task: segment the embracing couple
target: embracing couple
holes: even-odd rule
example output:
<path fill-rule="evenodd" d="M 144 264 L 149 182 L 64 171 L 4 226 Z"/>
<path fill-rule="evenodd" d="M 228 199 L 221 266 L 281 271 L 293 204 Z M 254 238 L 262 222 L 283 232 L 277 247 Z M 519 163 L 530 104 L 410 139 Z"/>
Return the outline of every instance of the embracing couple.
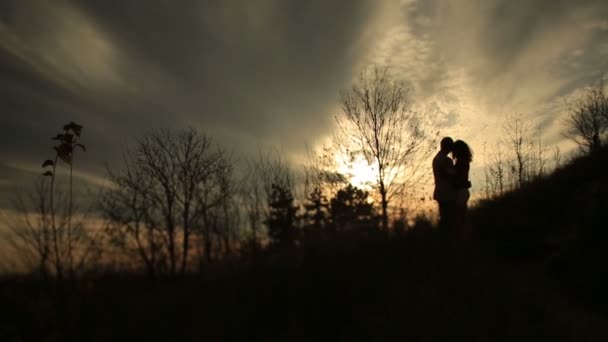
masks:
<path fill-rule="evenodd" d="M 472 186 L 469 180 L 470 163 L 472 160 L 472 152 L 468 145 L 462 140 L 453 141 L 451 137 L 444 137 L 440 143 L 440 150 L 433 159 L 433 171 L 435 183 L 435 187 L 433 195 L 433 199 L 437 201 L 439 206 L 439 229 L 442 234 L 452 237 L 458 236 L 466 238 L 465 224 L 467 205 L 470 194 L 468 189 Z"/>

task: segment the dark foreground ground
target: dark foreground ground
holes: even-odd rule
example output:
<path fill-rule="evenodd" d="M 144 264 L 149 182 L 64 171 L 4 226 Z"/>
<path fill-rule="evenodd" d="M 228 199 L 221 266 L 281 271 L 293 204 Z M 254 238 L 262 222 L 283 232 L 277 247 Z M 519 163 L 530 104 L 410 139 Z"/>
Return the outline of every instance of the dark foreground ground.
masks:
<path fill-rule="evenodd" d="M 608 151 L 604 150 L 592 156 L 578 159 L 562 169 L 519 190 L 480 204 L 469 213 L 474 236 L 470 243 L 448 243 L 427 226 L 420 226 L 405 235 L 388 237 L 378 234 L 364 238 L 340 237 L 332 242 L 309 244 L 291 251 L 262 254 L 256 258 L 211 265 L 205 273 L 176 279 L 150 280 L 143 276 L 110 273 L 69 283 L 48 283 L 29 277 L 6 277 L 0 280 L 0 341 L 225 341 L 229 340 L 296 341 L 410 340 L 417 341 L 608 341 L 608 232 L 605 215 L 608 211 Z"/>
<path fill-rule="evenodd" d="M 0 324 L 2 341 L 106 341 L 123 340 L 210 341 L 243 340 L 311 341 L 318 340 L 387 340 L 442 341 L 455 339 L 473 341 L 559 341 L 608 340 L 605 306 L 587 305 L 584 293 L 573 294 L 566 284 L 548 276 L 548 270 L 537 264 L 506 262 L 499 257 L 474 245 L 447 246 L 434 233 L 418 232 L 403 238 L 387 240 L 381 238 L 343 244 L 341 248 L 318 247 L 313 250 L 261 256 L 256 263 L 223 265 L 202 275 L 152 281 L 144 277 L 112 275 L 66 284 L 46 284 L 30 279 L 4 279 L 1 286 L 2 314 Z"/>

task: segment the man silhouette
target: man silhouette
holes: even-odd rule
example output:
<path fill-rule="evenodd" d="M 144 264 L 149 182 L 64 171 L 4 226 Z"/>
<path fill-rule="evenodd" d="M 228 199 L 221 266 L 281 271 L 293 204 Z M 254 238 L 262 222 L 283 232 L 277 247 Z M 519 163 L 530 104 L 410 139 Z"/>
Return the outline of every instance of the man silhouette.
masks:
<path fill-rule="evenodd" d="M 455 173 L 455 169 L 453 161 L 448 155 L 452 150 L 454 142 L 452 138 L 448 137 L 444 137 L 440 143 L 440 150 L 434 158 L 432 164 L 435 183 L 433 198 L 438 202 L 439 210 L 439 231 L 443 234 L 450 235 L 454 228 L 456 212 L 456 191 L 454 187 L 452 179 Z"/>

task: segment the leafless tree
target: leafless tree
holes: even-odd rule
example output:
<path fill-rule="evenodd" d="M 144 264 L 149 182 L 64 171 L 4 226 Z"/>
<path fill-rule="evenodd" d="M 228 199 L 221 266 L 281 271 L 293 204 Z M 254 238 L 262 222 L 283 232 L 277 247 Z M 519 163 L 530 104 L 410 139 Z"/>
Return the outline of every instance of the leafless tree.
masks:
<path fill-rule="evenodd" d="M 560 148 L 556 145 L 554 149 L 553 154 L 554 168 L 557 169 L 561 167 L 562 161 L 562 156 Z"/>
<path fill-rule="evenodd" d="M 17 195 L 13 202 L 13 208 L 14 216 L 5 218 L 10 232 L 8 236 L 8 242 L 14 249 L 21 260 L 21 263 L 28 268 L 36 267 L 42 276 L 46 277 L 50 274 L 52 267 L 52 262 L 51 258 L 52 250 L 52 231 L 50 213 L 50 206 L 48 197 L 49 191 L 49 185 L 44 178 L 39 178 L 35 183 L 31 192 L 27 194 L 21 193 Z"/>
<path fill-rule="evenodd" d="M 222 255 L 231 255 L 235 249 L 239 246 L 241 219 L 241 211 L 237 197 L 240 190 L 241 184 L 237 182 L 234 177 L 234 168 L 233 164 L 228 162 L 230 160 L 223 158 L 216 169 L 216 177 L 218 185 L 218 203 L 215 207 L 218 212 L 220 226 L 225 228 L 218 231 L 222 247 Z"/>
<path fill-rule="evenodd" d="M 492 151 L 488 155 L 484 149 L 484 158 L 486 158 L 485 165 L 486 197 L 490 198 L 495 195 L 501 194 L 505 191 L 507 186 L 506 182 L 507 174 L 507 163 L 505 160 L 505 154 L 501 143 L 497 143 Z"/>
<path fill-rule="evenodd" d="M 70 202 L 68 194 L 56 189 L 54 193 L 54 205 L 51 209 L 50 196 L 51 180 L 45 176 L 36 180 L 32 188 L 18 193 L 13 200 L 12 214 L 4 218 L 9 230 L 7 239 L 22 267 L 27 270 L 36 269 L 44 278 L 52 276 L 61 277 L 63 272 L 67 271 L 70 276 L 74 276 L 89 266 L 93 256 L 92 251 L 96 248 L 95 241 L 96 233 L 89 230 L 91 216 L 89 212 Z M 55 210 L 55 221 L 53 226 L 51 210 Z M 68 231 L 68 223 L 71 227 Z"/>
<path fill-rule="evenodd" d="M 530 122 L 525 120 L 522 115 L 507 115 L 502 125 L 504 136 L 496 140 L 491 151 L 486 152 L 484 147 L 486 189 L 486 196 L 490 197 L 501 194 L 508 190 L 518 189 L 526 183 L 539 177 L 546 173 L 546 149 L 542 137 L 542 129 L 537 129 L 534 134 Z"/>
<path fill-rule="evenodd" d="M 486 198 L 491 198 L 502 193 L 508 186 L 508 182 L 507 178 L 508 174 L 508 164 L 505 158 L 504 148 L 501 139 L 493 144 L 493 148 L 488 152 L 486 148 L 486 142 L 484 142 L 484 170 L 485 182 L 484 189 Z"/>
<path fill-rule="evenodd" d="M 151 275 L 166 270 L 172 275 L 187 271 L 193 234 L 209 231 L 207 216 L 210 208 L 217 205 L 220 199 L 209 195 L 217 193 L 218 184 L 215 180 L 218 168 L 226 159 L 225 152 L 214 148 L 209 138 L 193 129 L 177 130 L 165 130 L 152 131 L 137 142 L 135 148 L 127 150 L 124 154 L 124 168 L 118 172 L 108 171 L 112 186 L 101 198 L 101 208 L 111 227 L 110 234 L 128 250 L 135 250 Z"/>
<path fill-rule="evenodd" d="M 205 262 L 210 262 L 216 258 L 230 254 L 238 239 L 238 228 L 240 224 L 240 211 L 238 207 L 237 197 L 240 186 L 234 178 L 233 167 L 230 158 L 223 157 L 218 159 L 214 165 L 212 174 L 204 181 L 197 194 L 197 210 L 199 217 L 194 229 L 197 241 L 197 250 L 199 261 L 199 268 L 204 267 Z"/>
<path fill-rule="evenodd" d="M 254 163 L 251 159 L 247 164 L 243 178 L 239 197 L 245 212 L 249 229 L 249 235 L 246 237 L 248 249 L 255 255 L 255 254 L 259 248 L 259 243 L 263 235 L 262 228 L 262 220 L 264 208 L 264 198 L 262 190 L 258 180 L 259 178 L 258 171 Z"/>
<path fill-rule="evenodd" d="M 535 141 L 530 142 L 533 151 L 532 164 L 532 171 L 531 169 L 532 176 L 536 178 L 541 177 L 545 174 L 546 170 L 546 159 L 545 155 L 546 149 L 543 143 L 542 134 L 542 129 L 538 128 Z"/>
<path fill-rule="evenodd" d="M 418 111 L 412 110 L 412 102 L 409 89 L 402 83 L 392 78 L 387 69 L 375 66 L 362 72 L 357 82 L 348 90 L 342 92 L 340 102 L 342 111 L 336 118 L 346 137 L 344 144 L 354 154 L 362 154 L 370 165 L 374 166 L 377 179 L 377 188 L 381 204 L 382 226 L 387 229 L 389 204 L 395 197 L 403 195 L 408 186 L 416 182 L 416 177 L 421 176 L 420 170 L 433 150 L 438 133 L 429 131 L 427 123 L 430 118 Z"/>
<path fill-rule="evenodd" d="M 566 127 L 563 135 L 576 143 L 583 151 L 588 153 L 596 150 L 601 147 L 605 143 L 608 136 L 608 98 L 605 93 L 604 88 L 604 83 L 600 81 L 585 90 L 585 94 L 579 99 L 572 101 L 564 101 L 568 114 L 564 122 Z"/>
<path fill-rule="evenodd" d="M 149 192 L 154 191 L 151 176 L 138 167 L 136 160 L 129 151 L 124 157 L 124 168 L 118 175 L 108 168 L 108 174 L 112 186 L 105 191 L 100 198 L 100 208 L 103 213 L 107 226 L 105 230 L 111 242 L 130 257 L 132 252 L 142 261 L 149 275 L 154 276 L 157 272 L 162 259 L 161 249 L 162 243 L 160 227 L 156 226 L 151 216 L 154 208 L 150 207 L 151 201 Z"/>
<path fill-rule="evenodd" d="M 528 179 L 531 164 L 530 131 L 530 124 L 519 114 L 508 116 L 503 126 L 503 131 L 505 135 L 504 141 L 507 148 L 507 152 L 510 153 L 509 166 L 511 181 L 517 187 L 521 187 Z"/>
<path fill-rule="evenodd" d="M 262 230 L 263 225 L 270 215 L 269 209 L 269 205 L 273 191 L 273 186 L 277 186 L 292 194 L 296 193 L 296 181 L 294 172 L 292 168 L 280 151 L 273 149 L 267 150 L 259 149 L 257 157 L 248 160 L 245 178 L 243 181 L 242 196 L 249 223 L 251 234 L 250 241 L 250 246 L 254 248 L 258 248 L 260 243 L 265 243 L 266 234 Z"/>

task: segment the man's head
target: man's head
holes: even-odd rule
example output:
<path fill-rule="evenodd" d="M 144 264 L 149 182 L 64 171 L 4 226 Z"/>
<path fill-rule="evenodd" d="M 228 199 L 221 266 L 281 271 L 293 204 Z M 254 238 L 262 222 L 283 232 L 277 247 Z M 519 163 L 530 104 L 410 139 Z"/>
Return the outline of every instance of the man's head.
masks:
<path fill-rule="evenodd" d="M 441 151 L 446 152 L 450 152 L 452 151 L 454 142 L 452 138 L 450 137 L 444 137 L 440 142 L 440 147 Z"/>

